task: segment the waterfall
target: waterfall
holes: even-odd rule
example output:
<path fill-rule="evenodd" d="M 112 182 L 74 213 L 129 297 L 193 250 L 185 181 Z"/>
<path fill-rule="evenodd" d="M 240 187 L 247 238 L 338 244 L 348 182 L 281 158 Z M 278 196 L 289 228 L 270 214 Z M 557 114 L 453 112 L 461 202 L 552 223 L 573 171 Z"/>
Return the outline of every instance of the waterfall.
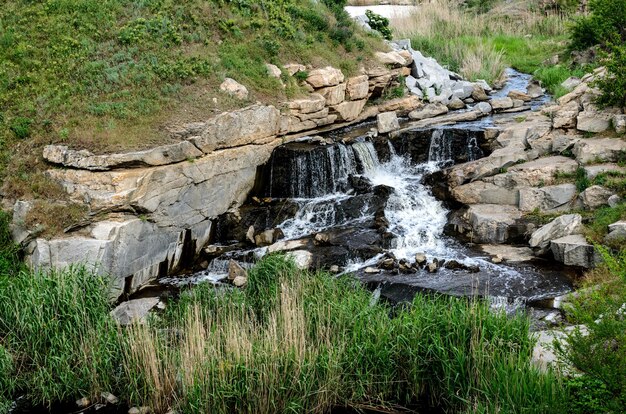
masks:
<path fill-rule="evenodd" d="M 360 172 L 365 173 L 371 171 L 381 164 L 380 163 L 375 149 L 371 141 L 367 141 L 365 142 L 357 142 L 352 145 L 353 150 L 360 167 Z"/>
<path fill-rule="evenodd" d="M 280 227 L 287 239 L 294 239 L 306 235 L 315 233 L 340 224 L 346 224 L 341 222 L 341 217 L 338 217 L 338 203 L 350 197 L 346 195 L 331 195 L 323 197 L 298 201 L 299 209 L 294 217 L 283 222 Z"/>
<path fill-rule="evenodd" d="M 315 198 L 343 191 L 348 187 L 348 177 L 357 172 L 357 165 L 354 152 L 343 144 L 337 144 L 325 146 L 314 146 L 296 143 L 277 148 L 273 154 L 270 164 L 270 172 L 269 197 L 301 198 Z"/>
<path fill-rule="evenodd" d="M 389 230 L 397 236 L 397 244 L 394 252 L 398 258 L 409 258 L 417 252 L 422 252 L 440 257 L 448 255 L 448 251 L 442 237 L 444 227 L 447 222 L 447 211 L 439 200 L 432 195 L 429 188 L 422 183 L 424 176 L 437 170 L 437 163 L 429 163 L 412 166 L 409 159 L 393 154 L 391 159 L 365 175 L 372 180 L 374 185 L 385 185 L 395 188 L 389 200 L 384 214 L 390 223 Z"/>
<path fill-rule="evenodd" d="M 441 162 L 445 162 L 453 159 L 452 140 L 445 134 L 443 129 L 437 129 L 432 132 L 429 151 L 428 161 Z"/>

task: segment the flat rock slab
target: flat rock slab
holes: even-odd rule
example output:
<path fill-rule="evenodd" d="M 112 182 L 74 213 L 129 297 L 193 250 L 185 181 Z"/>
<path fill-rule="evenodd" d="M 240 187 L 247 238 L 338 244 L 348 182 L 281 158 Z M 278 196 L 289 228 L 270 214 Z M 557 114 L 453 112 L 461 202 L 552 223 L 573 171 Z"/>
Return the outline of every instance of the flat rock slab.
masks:
<path fill-rule="evenodd" d="M 554 342 L 564 344 L 566 336 L 578 328 L 583 335 L 589 334 L 586 326 L 582 325 L 571 326 L 558 330 L 549 330 L 534 332 L 534 336 L 537 342 L 533 350 L 532 361 L 534 364 L 543 370 L 546 370 L 559 362 L 554 348 Z M 566 366 L 566 371 L 569 370 Z"/>
<path fill-rule="evenodd" d="M 508 242 L 517 232 L 512 231 L 512 227 L 516 225 L 518 220 L 522 218 L 522 213 L 518 208 L 511 206 L 492 204 L 477 204 L 475 205 L 470 205 L 465 215 L 471 229 L 473 240 L 478 243 L 482 243 L 499 244 Z"/>
<path fill-rule="evenodd" d="M 121 325 L 129 325 L 135 323 L 144 323 L 151 309 L 155 307 L 159 301 L 159 297 L 150 297 L 148 298 L 134 299 L 120 304 L 111 312 L 111 316 Z"/>
<path fill-rule="evenodd" d="M 573 146 L 573 152 L 579 162 L 586 164 L 601 162 L 617 162 L 623 151 L 626 151 L 626 141 L 618 138 L 591 138 L 587 139 L 581 139 Z"/>
<path fill-rule="evenodd" d="M 596 178 L 599 174 L 608 173 L 613 173 L 626 174 L 626 168 L 614 163 L 607 163 L 603 164 L 585 166 L 584 168 L 587 174 L 587 176 L 590 180 Z"/>
<path fill-rule="evenodd" d="M 493 257 L 498 256 L 502 258 L 506 262 L 510 262 L 514 263 L 521 262 L 527 262 L 533 260 L 535 257 L 531 248 L 525 247 L 520 247 L 505 245 L 484 244 L 480 246 L 481 250 Z"/>

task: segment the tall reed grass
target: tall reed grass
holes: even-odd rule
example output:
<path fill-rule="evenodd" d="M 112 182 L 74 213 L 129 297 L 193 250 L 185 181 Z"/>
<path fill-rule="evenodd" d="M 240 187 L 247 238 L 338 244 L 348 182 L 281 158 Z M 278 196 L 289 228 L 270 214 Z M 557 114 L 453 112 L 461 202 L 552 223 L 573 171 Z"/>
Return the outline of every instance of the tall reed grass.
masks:
<path fill-rule="evenodd" d="M 472 80 L 483 78 L 490 82 L 499 80 L 507 66 L 513 66 L 520 70 L 533 71 L 547 58 L 565 49 L 561 41 L 565 39 L 567 16 L 552 12 L 545 12 L 533 6 L 532 2 L 498 2 L 488 13 L 480 13 L 462 6 L 460 1 L 453 0 L 434 0 L 420 4 L 417 12 L 409 16 L 393 19 L 391 24 L 396 38 L 412 38 L 414 47 L 436 58 L 453 70 Z M 522 42 L 525 48 L 508 48 L 509 43 Z"/>
<path fill-rule="evenodd" d="M 9 376 L 0 374 L 0 394 L 10 399 L 23 394 L 32 402 L 48 404 L 85 396 L 97 397 L 101 391 L 111 391 L 128 404 L 149 406 L 157 413 L 173 408 L 183 413 L 228 413 L 327 412 L 336 407 L 370 408 L 378 410 L 427 404 L 452 412 L 545 412 L 557 410 L 562 402 L 560 382 L 553 374 L 540 372 L 530 364 L 533 341 L 528 337 L 529 322 L 523 315 L 512 318 L 491 311 L 482 302 L 444 297 L 417 296 L 410 306 L 393 309 L 381 302 L 372 302 L 372 295 L 353 279 L 302 271 L 282 256 L 271 256 L 258 263 L 250 272 L 246 290 L 218 289 L 203 285 L 190 290 L 145 324 L 121 329 L 110 319 L 105 287 L 94 276 L 75 268 L 64 273 L 22 273 L 10 278 L 0 277 L 0 367 L 8 367 Z"/>

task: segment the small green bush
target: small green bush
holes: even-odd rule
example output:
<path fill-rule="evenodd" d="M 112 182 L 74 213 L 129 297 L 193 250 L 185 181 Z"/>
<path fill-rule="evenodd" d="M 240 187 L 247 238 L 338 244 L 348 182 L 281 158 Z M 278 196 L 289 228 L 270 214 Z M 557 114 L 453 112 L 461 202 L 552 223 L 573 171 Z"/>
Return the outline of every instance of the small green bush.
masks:
<path fill-rule="evenodd" d="M 590 0 L 589 7 L 590 14 L 586 16 L 578 18 L 572 28 L 570 33 L 571 45 L 573 49 L 581 50 L 596 45 L 605 45 L 610 42 L 622 43 L 626 41 L 626 2 L 622 0 Z"/>
<path fill-rule="evenodd" d="M 389 40 L 393 38 L 392 32 L 389 26 L 389 19 L 375 13 L 368 9 L 365 13 L 369 21 L 369 25 L 373 30 L 377 31 L 382 35 L 384 39 Z"/>
<path fill-rule="evenodd" d="M 626 44 L 612 43 L 608 43 L 602 62 L 607 70 L 607 76 L 598 80 L 596 84 L 601 89 L 602 93 L 598 100 L 599 105 L 607 106 L 626 107 Z"/>

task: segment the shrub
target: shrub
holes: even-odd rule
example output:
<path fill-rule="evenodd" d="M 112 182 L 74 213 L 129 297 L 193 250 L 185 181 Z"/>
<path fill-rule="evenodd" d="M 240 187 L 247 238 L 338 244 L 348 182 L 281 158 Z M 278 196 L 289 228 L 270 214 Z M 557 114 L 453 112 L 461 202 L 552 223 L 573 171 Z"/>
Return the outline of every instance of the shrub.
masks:
<path fill-rule="evenodd" d="M 21 117 L 16 117 L 12 122 L 10 128 L 17 138 L 22 139 L 28 138 L 31 134 L 31 127 L 33 120 L 29 118 Z"/>
<path fill-rule="evenodd" d="M 607 51 L 601 61 L 607 69 L 607 76 L 598 80 L 596 84 L 601 89 L 602 93 L 598 100 L 599 105 L 607 106 L 626 107 L 626 44 L 610 43 L 607 46 Z"/>
<path fill-rule="evenodd" d="M 589 7 L 590 14 L 584 17 L 578 18 L 572 28 L 570 36 L 571 40 L 571 47 L 578 50 L 599 44 L 604 45 L 610 42 L 616 42 L 620 43 L 626 41 L 626 2 L 622 0 L 590 0 Z"/>
<path fill-rule="evenodd" d="M 375 13 L 368 9 L 365 13 L 369 21 L 369 25 L 372 29 L 378 31 L 382 35 L 384 39 L 389 40 L 393 38 L 392 32 L 389 26 L 389 19 Z"/>

